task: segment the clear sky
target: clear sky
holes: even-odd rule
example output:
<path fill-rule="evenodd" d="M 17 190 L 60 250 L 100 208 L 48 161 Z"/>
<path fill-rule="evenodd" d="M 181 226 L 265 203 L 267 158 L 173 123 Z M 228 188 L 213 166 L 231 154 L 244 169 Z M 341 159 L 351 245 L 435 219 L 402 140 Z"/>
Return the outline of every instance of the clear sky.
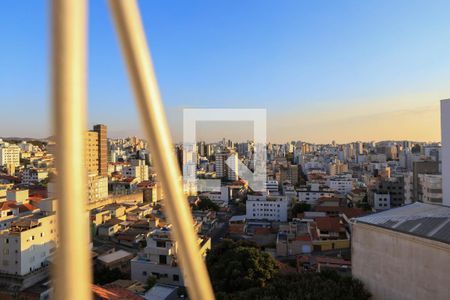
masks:
<path fill-rule="evenodd" d="M 269 140 L 279 142 L 298 139 L 317 142 L 394 139 L 439 140 L 439 99 L 450 97 L 450 1 L 372 0 L 357 1 L 243 0 L 140 0 L 140 6 L 161 90 L 175 138 L 181 139 L 181 110 L 186 107 L 267 108 Z M 50 134 L 49 117 L 49 0 L 24 1 L 2 0 L 0 12 L 0 136 L 24 136 L 43 137 Z M 139 123 L 106 1 L 91 0 L 89 32 L 89 123 L 107 123 L 112 137 L 139 133 Z M 213 133 L 217 138 L 229 135 L 223 125 Z"/>

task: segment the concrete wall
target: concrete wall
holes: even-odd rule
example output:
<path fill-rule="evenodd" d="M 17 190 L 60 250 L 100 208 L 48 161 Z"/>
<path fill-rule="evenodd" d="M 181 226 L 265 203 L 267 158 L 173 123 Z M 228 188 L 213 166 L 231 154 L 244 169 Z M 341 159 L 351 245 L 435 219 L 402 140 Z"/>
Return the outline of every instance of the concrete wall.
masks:
<path fill-rule="evenodd" d="M 110 204 L 117 203 L 115 204 L 128 203 L 133 203 L 137 204 L 143 202 L 143 193 L 142 191 L 138 191 L 136 192 L 131 194 L 116 196 L 111 196 L 105 199 L 90 203 L 88 203 L 88 210 L 90 210 Z"/>
<path fill-rule="evenodd" d="M 441 121 L 442 143 L 442 170 L 443 180 L 442 184 L 443 192 L 443 204 L 449 206 L 450 206 L 450 99 L 441 101 Z"/>
<path fill-rule="evenodd" d="M 149 276 L 159 274 L 158 283 L 177 285 L 181 286 L 184 285 L 184 279 L 182 275 L 181 271 L 179 267 L 173 267 L 169 265 L 163 265 L 152 263 L 148 261 L 135 258 L 131 260 L 131 280 L 136 280 L 141 282 L 146 283 Z M 178 280 L 174 280 L 174 275 L 176 275 Z"/>
<path fill-rule="evenodd" d="M 354 276 L 362 280 L 373 296 L 373 300 L 385 299 L 408 300 L 412 299 L 419 300 L 444 300 L 449 299 L 450 275 L 450 245 L 435 241 L 393 231 L 362 223 L 353 224 L 352 246 L 352 272 Z"/>

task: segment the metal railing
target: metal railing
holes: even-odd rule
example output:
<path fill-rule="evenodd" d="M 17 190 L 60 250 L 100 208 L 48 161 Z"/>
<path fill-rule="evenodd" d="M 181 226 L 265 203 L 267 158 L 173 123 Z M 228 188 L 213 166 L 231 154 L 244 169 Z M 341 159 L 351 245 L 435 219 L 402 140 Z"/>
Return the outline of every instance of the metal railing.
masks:
<path fill-rule="evenodd" d="M 84 167 L 84 132 L 86 128 L 86 52 L 87 4 L 86 0 L 52 0 L 52 32 L 53 36 L 52 81 L 53 117 L 57 148 L 56 152 L 58 209 L 58 227 L 60 239 L 54 276 L 56 299 L 74 300 L 85 299 L 92 299 L 89 240 L 88 217 L 86 211 L 86 179 Z M 191 214 L 181 186 L 181 178 L 173 151 L 173 146 L 140 16 L 138 6 L 135 0 L 109 0 L 109 3 L 132 85 L 141 120 L 165 194 L 165 205 L 168 217 L 173 226 L 173 236 L 178 244 L 178 255 L 190 297 L 194 299 L 214 299 L 212 290 L 205 265 L 200 254 Z"/>

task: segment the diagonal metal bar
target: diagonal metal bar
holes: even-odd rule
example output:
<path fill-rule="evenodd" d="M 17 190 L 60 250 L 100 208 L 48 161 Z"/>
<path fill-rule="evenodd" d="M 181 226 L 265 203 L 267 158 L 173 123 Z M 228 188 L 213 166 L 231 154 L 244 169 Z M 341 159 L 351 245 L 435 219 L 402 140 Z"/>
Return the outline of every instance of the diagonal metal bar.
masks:
<path fill-rule="evenodd" d="M 84 153 L 86 122 L 86 48 L 87 6 L 86 0 L 52 0 L 52 90 L 53 112 L 53 127 L 56 137 L 56 165 L 58 173 L 57 180 L 57 193 L 58 205 L 57 212 L 59 243 L 54 275 L 56 299 L 75 300 L 92 298 L 91 283 L 91 267 L 89 245 L 88 219 L 86 203 L 86 175 L 84 159 Z"/>
<path fill-rule="evenodd" d="M 161 181 L 165 194 L 165 205 L 169 219 L 173 226 L 173 238 L 178 242 L 178 250 L 181 266 L 189 294 L 192 299 L 214 299 L 210 282 L 206 268 L 200 254 L 196 233 L 193 228 L 193 220 L 181 184 L 181 176 L 176 161 L 171 138 L 156 79 L 143 28 L 138 6 L 135 0 L 109 0 L 109 3 L 132 85 L 142 124 L 155 162 L 155 166 Z"/>

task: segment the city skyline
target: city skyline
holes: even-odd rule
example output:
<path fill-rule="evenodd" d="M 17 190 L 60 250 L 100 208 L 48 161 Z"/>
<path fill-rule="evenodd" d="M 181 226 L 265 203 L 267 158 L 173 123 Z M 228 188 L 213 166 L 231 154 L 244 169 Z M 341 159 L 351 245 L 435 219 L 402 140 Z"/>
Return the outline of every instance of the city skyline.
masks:
<path fill-rule="evenodd" d="M 66 0 L 8 1 L 0 9 L 0 100 L 0 228 L 0 299 L 134 300 L 295 299 L 326 300 L 445 300 L 450 299 L 450 138 L 450 39 L 450 2 L 414 0 L 325 1 L 273 0 L 219 1 L 201 0 Z"/>
<path fill-rule="evenodd" d="M 377 5 L 352 1 L 336 4 L 301 3 L 297 1 L 286 1 L 279 3 L 248 1 L 236 10 L 232 3 L 209 4 L 205 0 L 187 4 L 180 1 L 150 2 L 141 1 L 140 5 L 164 101 L 175 140 L 181 140 L 181 110 L 187 107 L 267 108 L 268 114 L 268 139 L 279 142 L 300 139 L 324 143 L 332 138 L 339 142 L 347 142 L 350 135 L 355 140 L 406 139 L 415 140 L 439 140 L 439 100 L 450 97 L 450 89 L 445 80 L 450 74 L 450 60 L 446 54 L 450 49 L 450 42 L 444 38 L 450 29 L 446 13 L 450 4 L 440 1 L 432 4 L 406 1 L 380 1 Z M 44 137 L 50 135 L 49 109 L 49 41 L 48 3 L 44 1 L 29 3 L 8 1 L 0 14 L 2 22 L 16 26 L 0 26 L 4 41 L 0 56 L 2 61 L 0 96 L 4 101 L 3 111 L 9 112 L 0 121 L 0 135 L 31 136 Z M 90 5 L 89 50 L 89 126 L 101 120 L 110 126 L 111 134 L 116 136 L 141 135 L 133 100 L 105 1 L 91 1 Z M 20 119 L 9 116 L 21 115 Z"/>

